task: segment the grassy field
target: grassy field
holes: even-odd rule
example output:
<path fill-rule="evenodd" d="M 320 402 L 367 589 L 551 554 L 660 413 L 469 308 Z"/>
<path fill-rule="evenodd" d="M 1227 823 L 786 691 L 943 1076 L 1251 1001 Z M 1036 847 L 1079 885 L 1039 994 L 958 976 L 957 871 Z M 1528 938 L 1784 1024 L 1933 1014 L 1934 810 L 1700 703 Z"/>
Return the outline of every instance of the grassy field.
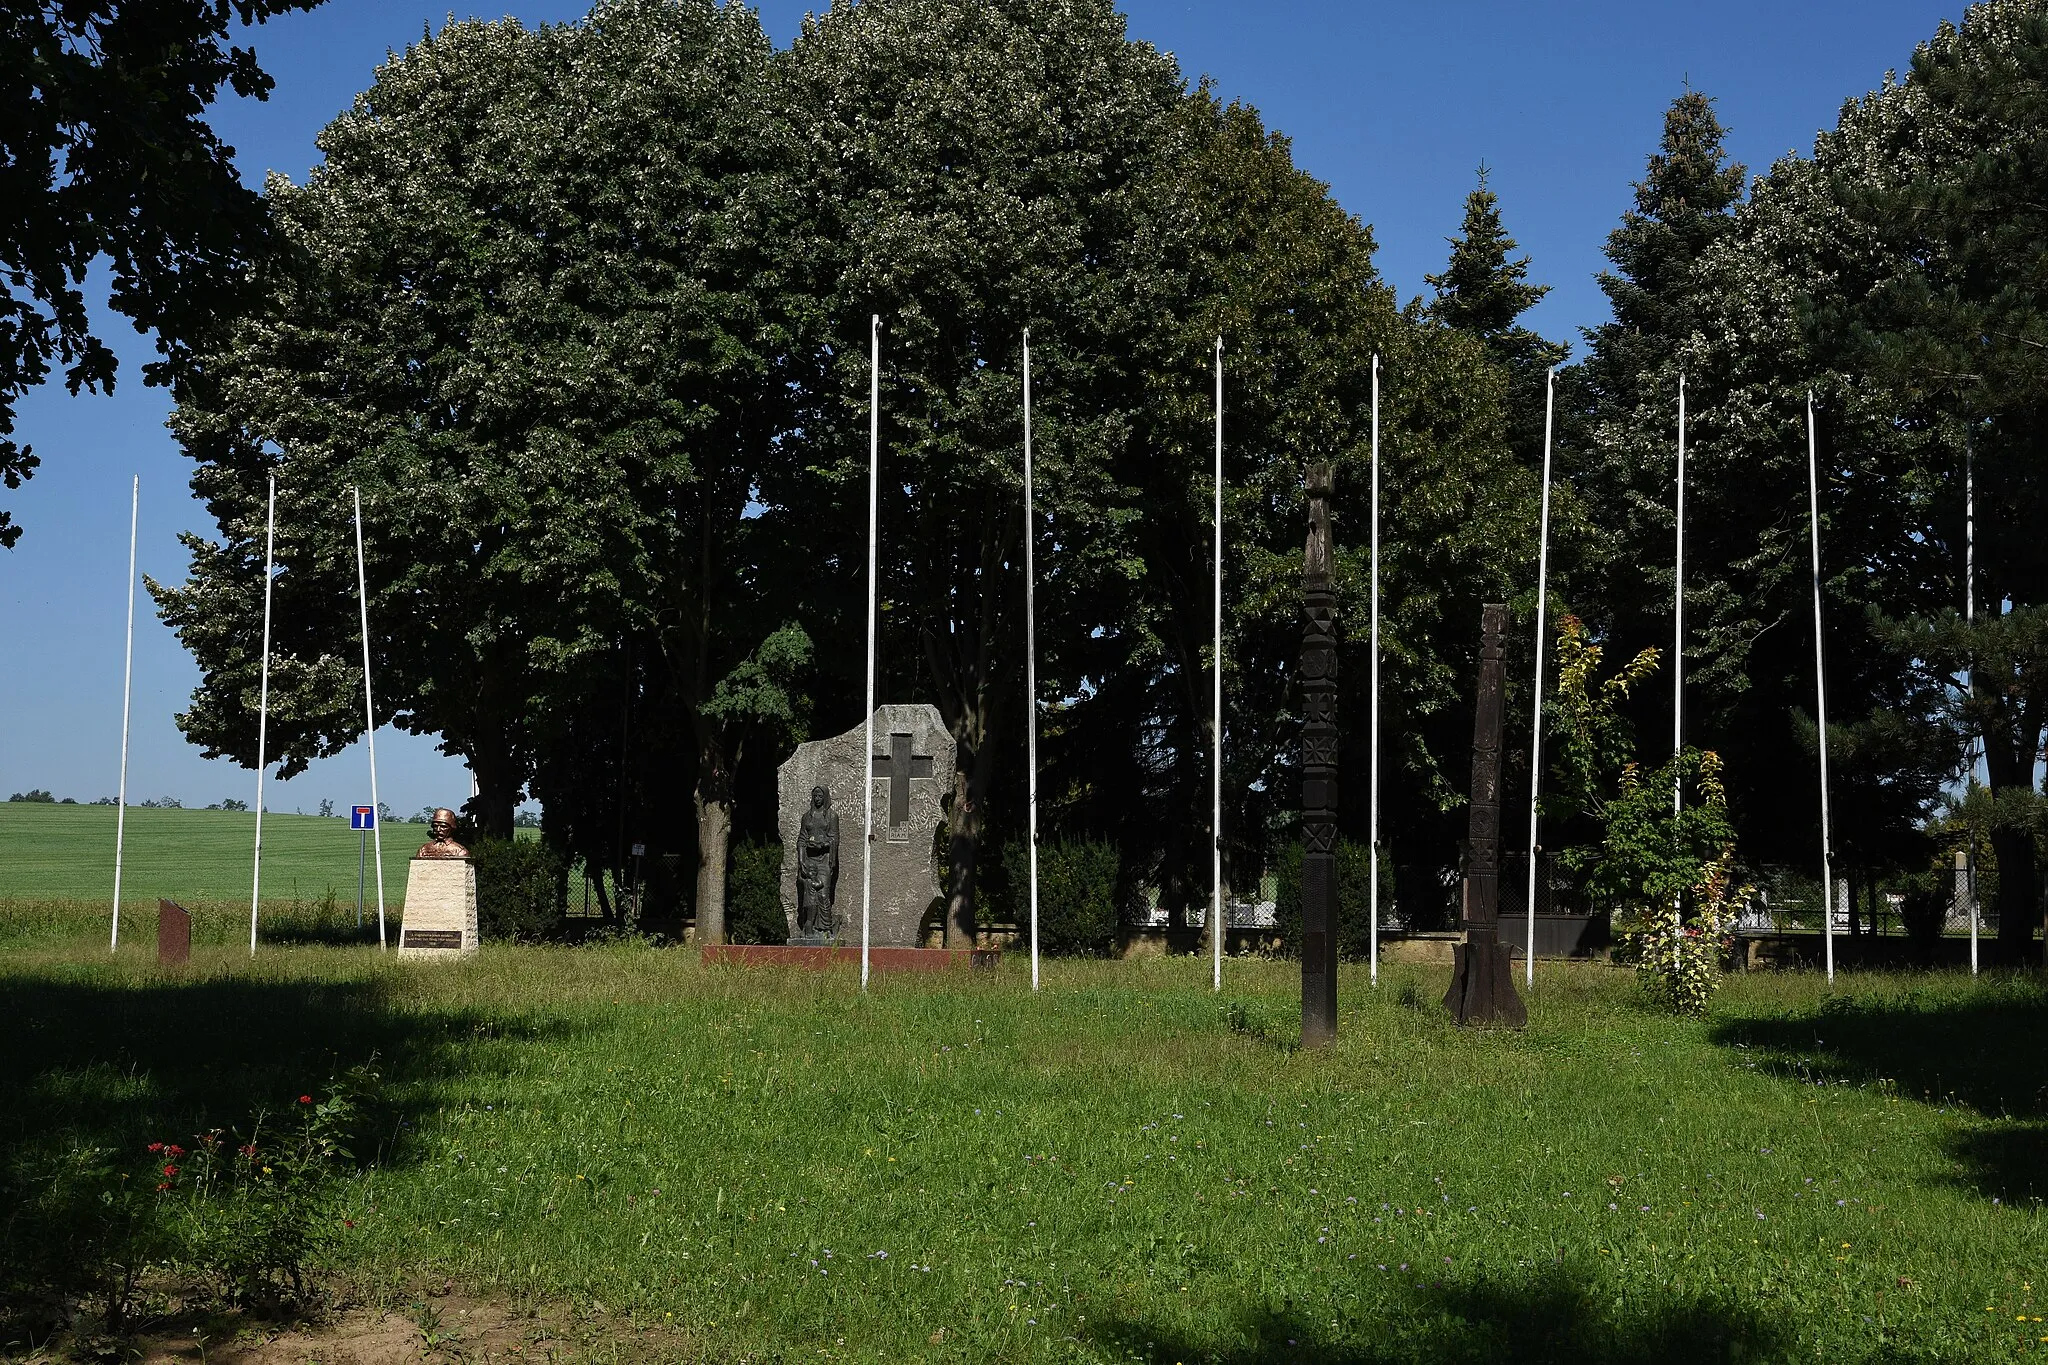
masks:
<path fill-rule="evenodd" d="M 186 903 L 239 902 L 245 922 L 251 884 L 254 820 L 252 812 L 129 808 L 126 819 L 123 883 L 124 911 L 145 911 L 152 922 L 158 897 Z M 55 899 L 112 902 L 116 808 L 0 801 L 0 897 L 26 903 Z M 330 888 L 349 908 L 352 922 L 357 882 L 359 839 L 344 819 L 269 813 L 264 816 L 263 898 L 281 904 L 319 902 Z M 387 906 L 402 904 L 408 859 L 428 837 L 424 825 L 392 822 L 384 830 L 383 855 Z M 366 903 L 375 904 L 375 865 L 365 874 Z"/>
<path fill-rule="evenodd" d="M 17 938 L 0 955 L 0 1169 L 17 1195 L 67 1147 L 98 1142 L 126 1151 L 290 1101 L 343 1066 L 374 1056 L 385 1079 L 382 1120 L 346 1190 L 330 1272 L 358 1294 L 400 1305 L 428 1284 L 516 1305 L 568 1305 L 638 1354 L 682 1360 L 1213 1361 L 2031 1360 L 2048 1349 L 2048 994 L 2037 979 L 1847 978 L 1835 993 L 1808 975 L 1737 978 L 1704 1023 L 1649 1012 L 1624 972 L 1561 965 L 1539 972 L 1526 1033 L 1462 1033 L 1439 1008 L 1443 971 L 1390 968 L 1376 991 L 1347 969 L 1340 1042 L 1316 1055 L 1291 1050 L 1299 976 L 1288 963 L 1231 962 L 1219 1001 L 1200 962 L 1050 963 L 1039 995 L 1014 957 L 988 974 L 880 980 L 864 997 L 852 977 L 704 968 L 684 952 L 641 947 L 493 948 L 461 965 L 402 964 L 357 948 L 203 949 L 183 975 L 160 975 L 140 949 L 120 954 Z"/>

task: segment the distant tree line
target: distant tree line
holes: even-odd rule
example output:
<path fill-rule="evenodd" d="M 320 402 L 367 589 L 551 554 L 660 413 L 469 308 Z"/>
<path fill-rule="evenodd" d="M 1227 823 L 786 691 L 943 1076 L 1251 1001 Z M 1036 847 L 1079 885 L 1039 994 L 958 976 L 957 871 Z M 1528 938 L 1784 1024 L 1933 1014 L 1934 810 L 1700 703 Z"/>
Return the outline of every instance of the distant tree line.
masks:
<path fill-rule="evenodd" d="M 1508 601 L 1520 619 L 1509 778 L 1525 795 L 1544 373 L 1568 353 L 1520 321 L 1539 298 L 1483 170 L 1431 299 L 1401 304 L 1374 270 L 1372 232 L 1293 163 L 1288 140 L 1127 34 L 1107 0 L 841 0 L 777 52 L 750 11 L 700 0 L 607 0 L 576 25 L 456 22 L 396 55 L 321 137 L 322 166 L 265 188 L 276 243 L 177 374 L 175 427 L 220 534 L 191 537 L 188 583 L 150 586 L 204 674 L 181 726 L 209 753 L 254 761 L 265 479 L 280 481 L 270 740 L 287 776 L 359 736 L 361 683 L 348 489 L 362 490 L 375 682 L 385 714 L 467 759 L 480 787 L 467 812 L 485 837 L 509 838 L 522 799 L 540 802 L 545 844 L 592 875 L 609 910 L 644 843 L 648 906 L 721 936 L 732 851 L 774 831 L 774 768 L 795 742 L 861 719 L 869 315 L 882 317 L 881 697 L 935 703 L 958 743 L 943 850 L 949 923 L 966 923 L 1024 827 L 1023 536 L 1037 556 L 1043 829 L 1114 850 L 1115 901 L 1199 919 L 1207 897 L 1211 374 L 1214 337 L 1226 340 L 1224 848 L 1232 883 L 1250 887 L 1292 838 L 1303 462 L 1336 461 L 1346 774 L 1366 772 L 1366 515 L 1372 356 L 1382 361 L 1383 818 L 1393 901 L 1413 923 L 1443 919 L 1453 906 L 1481 602 Z M 2005 949 L 2020 956 L 2039 917 L 2044 586 L 2038 441 L 2048 413 L 2042 255 L 2048 248 L 2048 19 L 2039 0 L 1990 0 L 1922 45 L 1907 75 L 1844 107 L 1837 129 L 1747 185 L 1705 94 L 1678 97 L 1601 276 L 1615 313 L 1561 376 L 1551 619 L 1570 609 L 1617 662 L 1670 642 L 1676 393 L 1684 374 L 1690 415 L 1685 667 L 1688 742 L 1720 753 L 1729 818 L 1751 860 L 1811 864 L 1818 850 L 1803 414 L 1809 387 L 1819 403 L 1827 637 L 1841 865 L 1859 887 L 1929 866 L 1943 793 L 1982 734 Z M 1020 340 L 1033 336 L 1038 522 L 1021 520 Z M 1630 693 L 1616 723 L 1652 737 L 1672 704 L 1665 668 Z M 1976 484 L 1975 619 L 1963 620 L 1963 461 Z M 1591 813 L 1559 803 L 1549 842 L 1598 842 Z M 1343 804 L 1345 837 L 1367 837 L 1363 781 Z"/>

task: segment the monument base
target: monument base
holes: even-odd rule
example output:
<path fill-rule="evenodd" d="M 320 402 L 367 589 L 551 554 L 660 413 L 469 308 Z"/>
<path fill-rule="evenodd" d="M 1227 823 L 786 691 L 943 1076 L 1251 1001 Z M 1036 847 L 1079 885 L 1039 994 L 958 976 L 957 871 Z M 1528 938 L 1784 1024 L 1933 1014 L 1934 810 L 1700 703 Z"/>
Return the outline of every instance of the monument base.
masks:
<path fill-rule="evenodd" d="M 857 945 L 812 945 L 795 943 L 779 945 L 706 945 L 701 952 L 704 965 L 786 967 L 819 970 L 841 965 L 859 966 L 862 949 Z M 869 953 L 870 971 L 933 971 L 964 967 L 989 968 L 1000 963 L 1000 950 L 966 949 L 935 949 L 870 946 Z"/>
<path fill-rule="evenodd" d="M 415 858 L 410 861 L 398 952 L 401 957 L 428 958 L 457 958 L 473 954 L 478 950 L 478 922 L 475 868 L 466 858 Z"/>
<path fill-rule="evenodd" d="M 1515 988 L 1511 955 L 1508 946 L 1490 934 L 1473 934 L 1465 943 L 1455 945 L 1452 981 L 1443 1003 L 1461 1025 L 1521 1028 L 1527 1025 L 1527 1010 Z"/>

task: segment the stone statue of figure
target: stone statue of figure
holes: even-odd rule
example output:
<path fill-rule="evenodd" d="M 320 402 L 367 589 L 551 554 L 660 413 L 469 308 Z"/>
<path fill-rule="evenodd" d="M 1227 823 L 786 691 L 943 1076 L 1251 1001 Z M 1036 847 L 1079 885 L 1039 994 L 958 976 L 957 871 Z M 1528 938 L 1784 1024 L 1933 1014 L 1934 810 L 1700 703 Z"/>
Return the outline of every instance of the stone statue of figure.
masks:
<path fill-rule="evenodd" d="M 802 936 L 830 936 L 836 929 L 833 907 L 839 862 L 839 819 L 831 808 L 829 790 L 820 784 L 812 789 L 810 808 L 802 815 L 799 829 L 797 883 L 797 929 Z"/>
<path fill-rule="evenodd" d="M 429 824 L 431 839 L 422 847 L 414 857 L 428 859 L 464 859 L 469 857 L 469 850 L 454 839 L 457 822 L 456 814 L 448 808 L 436 808 L 432 813 Z"/>

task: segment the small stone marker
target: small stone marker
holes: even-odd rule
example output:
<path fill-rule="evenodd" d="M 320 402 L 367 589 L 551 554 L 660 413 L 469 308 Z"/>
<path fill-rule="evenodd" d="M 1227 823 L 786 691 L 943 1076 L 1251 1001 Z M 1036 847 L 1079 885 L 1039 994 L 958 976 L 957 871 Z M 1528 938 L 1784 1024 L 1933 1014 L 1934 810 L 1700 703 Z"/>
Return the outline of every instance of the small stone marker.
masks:
<path fill-rule="evenodd" d="M 782 901 L 792 938 L 858 945 L 861 937 L 863 777 L 874 785 L 871 946 L 920 947 L 921 925 L 941 890 L 932 852 L 934 833 L 944 818 L 943 798 L 950 787 L 955 763 L 955 743 L 936 708 L 926 704 L 879 706 L 874 717 L 875 751 L 864 758 L 865 724 L 832 738 L 804 743 L 778 770 L 780 830 L 783 844 Z M 830 862 L 821 854 L 813 858 L 812 879 L 829 897 L 830 930 L 819 933 L 817 908 L 807 901 L 799 917 L 799 868 L 804 816 L 813 809 L 813 789 L 826 789 L 829 811 L 837 817 L 838 841 Z"/>
<path fill-rule="evenodd" d="M 459 958 L 476 952 L 479 944 L 475 870 L 465 848 L 454 840 L 455 817 L 452 811 L 444 808 L 435 810 L 430 826 L 432 837 L 410 861 L 399 948 L 400 957 Z"/>
<path fill-rule="evenodd" d="M 189 961 L 191 930 L 191 915 L 172 901 L 160 899 L 157 944 L 158 963 L 160 967 L 184 965 Z"/>

